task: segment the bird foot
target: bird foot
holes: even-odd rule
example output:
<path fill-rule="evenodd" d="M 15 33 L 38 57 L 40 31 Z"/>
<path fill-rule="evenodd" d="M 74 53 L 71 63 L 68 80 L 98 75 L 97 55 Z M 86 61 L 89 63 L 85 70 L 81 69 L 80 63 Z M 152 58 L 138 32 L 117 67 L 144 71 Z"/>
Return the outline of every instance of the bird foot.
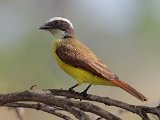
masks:
<path fill-rule="evenodd" d="M 87 91 L 84 91 L 80 93 L 82 96 L 83 97 L 79 100 L 81 101 L 87 98 L 88 94 L 87 95 Z"/>
<path fill-rule="evenodd" d="M 74 92 L 76 91 L 71 88 L 69 88 L 68 91 L 70 92 Z"/>
<path fill-rule="evenodd" d="M 75 92 L 73 89 L 79 85 L 77 84 L 75 84 L 75 85 L 69 88 L 68 91 L 73 92 Z"/>

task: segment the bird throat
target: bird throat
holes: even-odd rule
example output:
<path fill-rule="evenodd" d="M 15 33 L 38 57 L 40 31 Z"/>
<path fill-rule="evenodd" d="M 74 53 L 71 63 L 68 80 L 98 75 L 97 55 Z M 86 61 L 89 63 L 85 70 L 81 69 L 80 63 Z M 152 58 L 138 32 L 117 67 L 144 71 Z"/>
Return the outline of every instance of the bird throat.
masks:
<path fill-rule="evenodd" d="M 50 33 L 57 39 L 63 39 L 66 35 L 66 33 L 64 31 L 56 29 L 52 29 L 54 30 L 49 30 Z"/>

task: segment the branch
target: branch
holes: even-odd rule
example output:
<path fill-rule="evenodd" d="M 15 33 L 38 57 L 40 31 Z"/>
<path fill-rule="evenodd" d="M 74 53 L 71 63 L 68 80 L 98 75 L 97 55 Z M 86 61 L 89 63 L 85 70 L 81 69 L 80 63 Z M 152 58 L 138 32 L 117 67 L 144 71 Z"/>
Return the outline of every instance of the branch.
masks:
<path fill-rule="evenodd" d="M 119 118 L 106 111 L 101 108 L 90 103 L 70 100 L 70 99 L 63 98 L 59 98 L 52 95 L 53 94 L 48 94 L 48 92 L 40 91 L 36 92 L 30 91 L 25 91 L 23 92 L 15 93 L 0 95 L 0 105 L 3 106 L 8 103 L 12 103 L 22 101 L 30 101 L 42 103 L 47 104 L 45 105 L 60 107 L 74 115 L 77 118 L 83 120 L 90 120 L 89 116 L 85 113 L 82 111 L 90 112 L 94 113 L 103 117 L 107 119 L 112 119 L 119 120 Z"/>
<path fill-rule="evenodd" d="M 7 104 L 6 104 L 3 106 L 17 108 L 21 107 L 25 108 L 29 108 L 37 110 L 40 110 L 54 115 L 64 119 L 67 120 L 74 120 L 68 116 L 58 112 L 56 112 L 56 110 L 60 110 L 62 109 L 52 107 L 41 103 L 34 104 L 24 103 L 9 103 Z"/>
<path fill-rule="evenodd" d="M 150 113 L 156 115 L 160 120 L 160 108 L 159 106 L 155 107 L 139 106 L 128 104 L 117 100 L 111 99 L 107 97 L 102 97 L 94 95 L 88 94 L 87 97 L 84 98 L 82 94 L 77 92 L 71 92 L 66 90 L 50 89 L 49 90 L 53 95 L 62 96 L 64 96 L 77 99 L 81 99 L 86 100 L 93 101 L 101 103 L 105 103 L 103 104 L 110 106 L 115 106 L 126 110 L 136 114 L 140 116 L 143 120 L 147 120 L 149 119 L 147 115 L 147 113 Z"/>
<path fill-rule="evenodd" d="M 90 120 L 89 115 L 85 112 L 89 112 L 97 115 L 101 117 L 98 118 L 101 118 L 119 120 L 120 118 L 105 110 L 93 104 L 88 102 L 89 101 L 93 101 L 97 102 L 102 103 L 108 106 L 115 106 L 123 109 L 136 114 L 140 116 L 143 120 L 148 120 L 150 119 L 147 114 L 148 113 L 155 115 L 160 119 L 160 109 L 157 105 L 157 107 L 153 107 L 141 106 L 132 105 L 119 101 L 111 99 L 107 97 L 102 97 L 94 95 L 88 94 L 86 98 L 80 93 L 72 91 L 55 89 L 49 89 L 47 90 L 33 90 L 16 93 L 4 94 L 0 94 L 0 106 L 11 107 L 17 108 L 18 107 L 29 108 L 44 111 L 62 118 L 66 120 L 72 120 L 72 118 L 67 115 L 60 113 L 60 111 L 66 111 L 70 113 L 78 119 L 83 120 Z M 66 98 L 71 98 L 78 99 L 87 100 L 87 102 L 80 101 L 76 101 L 72 99 L 68 99 Z M 25 103 L 16 103 L 18 102 L 22 102 L 27 101 L 36 102 L 35 104 Z"/>

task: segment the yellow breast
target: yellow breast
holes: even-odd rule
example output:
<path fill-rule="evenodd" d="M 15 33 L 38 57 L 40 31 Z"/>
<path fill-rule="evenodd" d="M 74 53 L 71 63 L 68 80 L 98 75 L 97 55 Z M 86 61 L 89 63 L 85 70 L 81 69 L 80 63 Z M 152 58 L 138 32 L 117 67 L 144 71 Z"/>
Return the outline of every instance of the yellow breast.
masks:
<path fill-rule="evenodd" d="M 52 51 L 55 57 L 58 64 L 64 71 L 75 79 L 77 80 L 78 84 L 87 83 L 99 85 L 107 85 L 112 86 L 114 85 L 110 82 L 104 79 L 99 77 L 96 75 L 95 75 L 88 71 L 83 70 L 85 69 L 75 68 L 75 67 L 65 63 L 62 61 L 60 59 L 56 54 L 55 51 L 59 42 L 62 42 L 60 41 L 53 41 L 52 47 Z"/>

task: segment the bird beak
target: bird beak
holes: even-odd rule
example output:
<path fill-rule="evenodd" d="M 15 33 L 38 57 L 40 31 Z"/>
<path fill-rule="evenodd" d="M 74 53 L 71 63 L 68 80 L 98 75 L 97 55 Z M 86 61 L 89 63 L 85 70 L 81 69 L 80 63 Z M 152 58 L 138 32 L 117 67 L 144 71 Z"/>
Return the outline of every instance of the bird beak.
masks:
<path fill-rule="evenodd" d="M 50 26 L 46 24 L 44 25 L 39 28 L 40 30 L 44 30 L 53 29 L 52 26 Z"/>

